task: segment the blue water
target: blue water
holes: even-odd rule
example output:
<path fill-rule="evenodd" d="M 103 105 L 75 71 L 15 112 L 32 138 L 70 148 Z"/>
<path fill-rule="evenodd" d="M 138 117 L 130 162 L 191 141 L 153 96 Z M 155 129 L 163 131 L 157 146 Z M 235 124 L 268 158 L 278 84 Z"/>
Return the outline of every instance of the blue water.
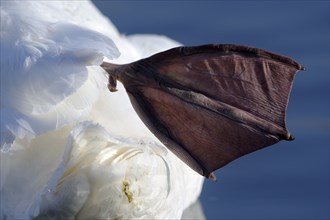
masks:
<path fill-rule="evenodd" d="M 296 136 L 296 140 L 292 142 L 283 142 L 263 150 L 254 153 L 237 160 L 216 172 L 218 182 L 206 181 L 203 190 L 200 200 L 202 204 L 205 216 L 210 219 L 329 219 L 329 25 L 329 1 L 266 1 L 163 1 L 113 2 L 99 1 L 95 2 L 99 9 L 110 18 L 120 31 L 127 34 L 146 33 L 154 33 L 166 35 L 186 45 L 196 45 L 210 43 L 233 43 L 254 46 L 292 57 L 306 67 L 306 71 L 297 74 L 290 100 L 287 117 L 287 125 L 291 133 Z"/>

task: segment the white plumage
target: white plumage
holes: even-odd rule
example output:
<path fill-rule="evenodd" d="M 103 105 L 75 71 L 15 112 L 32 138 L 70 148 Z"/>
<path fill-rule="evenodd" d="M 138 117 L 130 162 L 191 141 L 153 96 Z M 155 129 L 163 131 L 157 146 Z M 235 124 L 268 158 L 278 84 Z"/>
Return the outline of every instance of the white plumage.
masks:
<path fill-rule="evenodd" d="M 180 218 L 184 209 L 197 200 L 200 193 L 203 179 L 165 148 L 149 131 L 134 112 L 123 87 L 119 85 L 119 92 L 111 93 L 106 88 L 107 80 L 106 75 L 100 65 L 104 59 L 114 63 L 127 63 L 180 44 L 163 36 L 148 35 L 126 36 L 120 35 L 114 26 L 90 2 L 26 1 L 3 1 L 1 5 L 1 186 L 1 218 L 43 218 L 56 217 L 84 219 L 101 218 L 107 219 L 122 218 Z"/>

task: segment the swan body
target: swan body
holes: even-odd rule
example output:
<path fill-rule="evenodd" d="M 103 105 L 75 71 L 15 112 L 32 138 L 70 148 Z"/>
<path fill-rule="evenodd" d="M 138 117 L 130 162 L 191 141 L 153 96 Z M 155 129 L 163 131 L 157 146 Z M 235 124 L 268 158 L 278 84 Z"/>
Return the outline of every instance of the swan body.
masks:
<path fill-rule="evenodd" d="M 6 1 L 1 3 L 1 183 L 0 187 L 1 199 L 1 218 L 46 219 L 57 217 L 70 219 L 164 218 L 181 218 L 184 209 L 196 201 L 201 191 L 203 179 L 165 148 L 144 125 L 133 109 L 122 85 L 118 85 L 118 92 L 109 94 L 105 71 L 99 66 L 104 60 L 114 63 L 128 63 L 180 44 L 163 36 L 147 35 L 123 36 L 116 29 L 114 25 L 99 12 L 91 2 L 60 2 L 54 1 L 38 2 Z"/>

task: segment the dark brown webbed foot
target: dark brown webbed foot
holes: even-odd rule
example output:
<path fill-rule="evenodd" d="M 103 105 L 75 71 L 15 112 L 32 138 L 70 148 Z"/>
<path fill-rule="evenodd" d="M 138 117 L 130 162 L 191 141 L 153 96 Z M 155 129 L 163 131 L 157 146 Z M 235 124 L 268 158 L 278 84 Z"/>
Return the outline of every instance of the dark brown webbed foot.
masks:
<path fill-rule="evenodd" d="M 154 55 L 148 58 L 124 65 L 118 65 L 103 63 L 102 67 L 109 73 L 109 91 L 116 91 L 116 80 L 121 81 L 125 87 L 134 108 L 142 120 L 147 126 L 163 144 L 197 172 L 209 178 L 215 179 L 213 171 L 244 155 L 276 143 L 281 140 L 292 140 L 293 136 L 287 130 L 285 120 L 286 109 L 294 77 L 297 71 L 304 69 L 301 65 L 289 58 L 259 49 L 244 46 L 232 45 L 206 45 L 194 47 L 178 47 Z"/>

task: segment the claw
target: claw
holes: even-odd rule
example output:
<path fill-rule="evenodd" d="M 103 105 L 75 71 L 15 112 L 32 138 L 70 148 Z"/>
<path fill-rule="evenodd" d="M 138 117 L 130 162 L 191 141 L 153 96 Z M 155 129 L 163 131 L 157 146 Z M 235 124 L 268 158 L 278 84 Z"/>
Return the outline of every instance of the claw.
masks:
<path fill-rule="evenodd" d="M 116 87 L 117 87 L 117 81 L 114 77 L 109 74 L 109 81 L 108 88 L 110 92 L 114 92 L 118 91 Z"/>

